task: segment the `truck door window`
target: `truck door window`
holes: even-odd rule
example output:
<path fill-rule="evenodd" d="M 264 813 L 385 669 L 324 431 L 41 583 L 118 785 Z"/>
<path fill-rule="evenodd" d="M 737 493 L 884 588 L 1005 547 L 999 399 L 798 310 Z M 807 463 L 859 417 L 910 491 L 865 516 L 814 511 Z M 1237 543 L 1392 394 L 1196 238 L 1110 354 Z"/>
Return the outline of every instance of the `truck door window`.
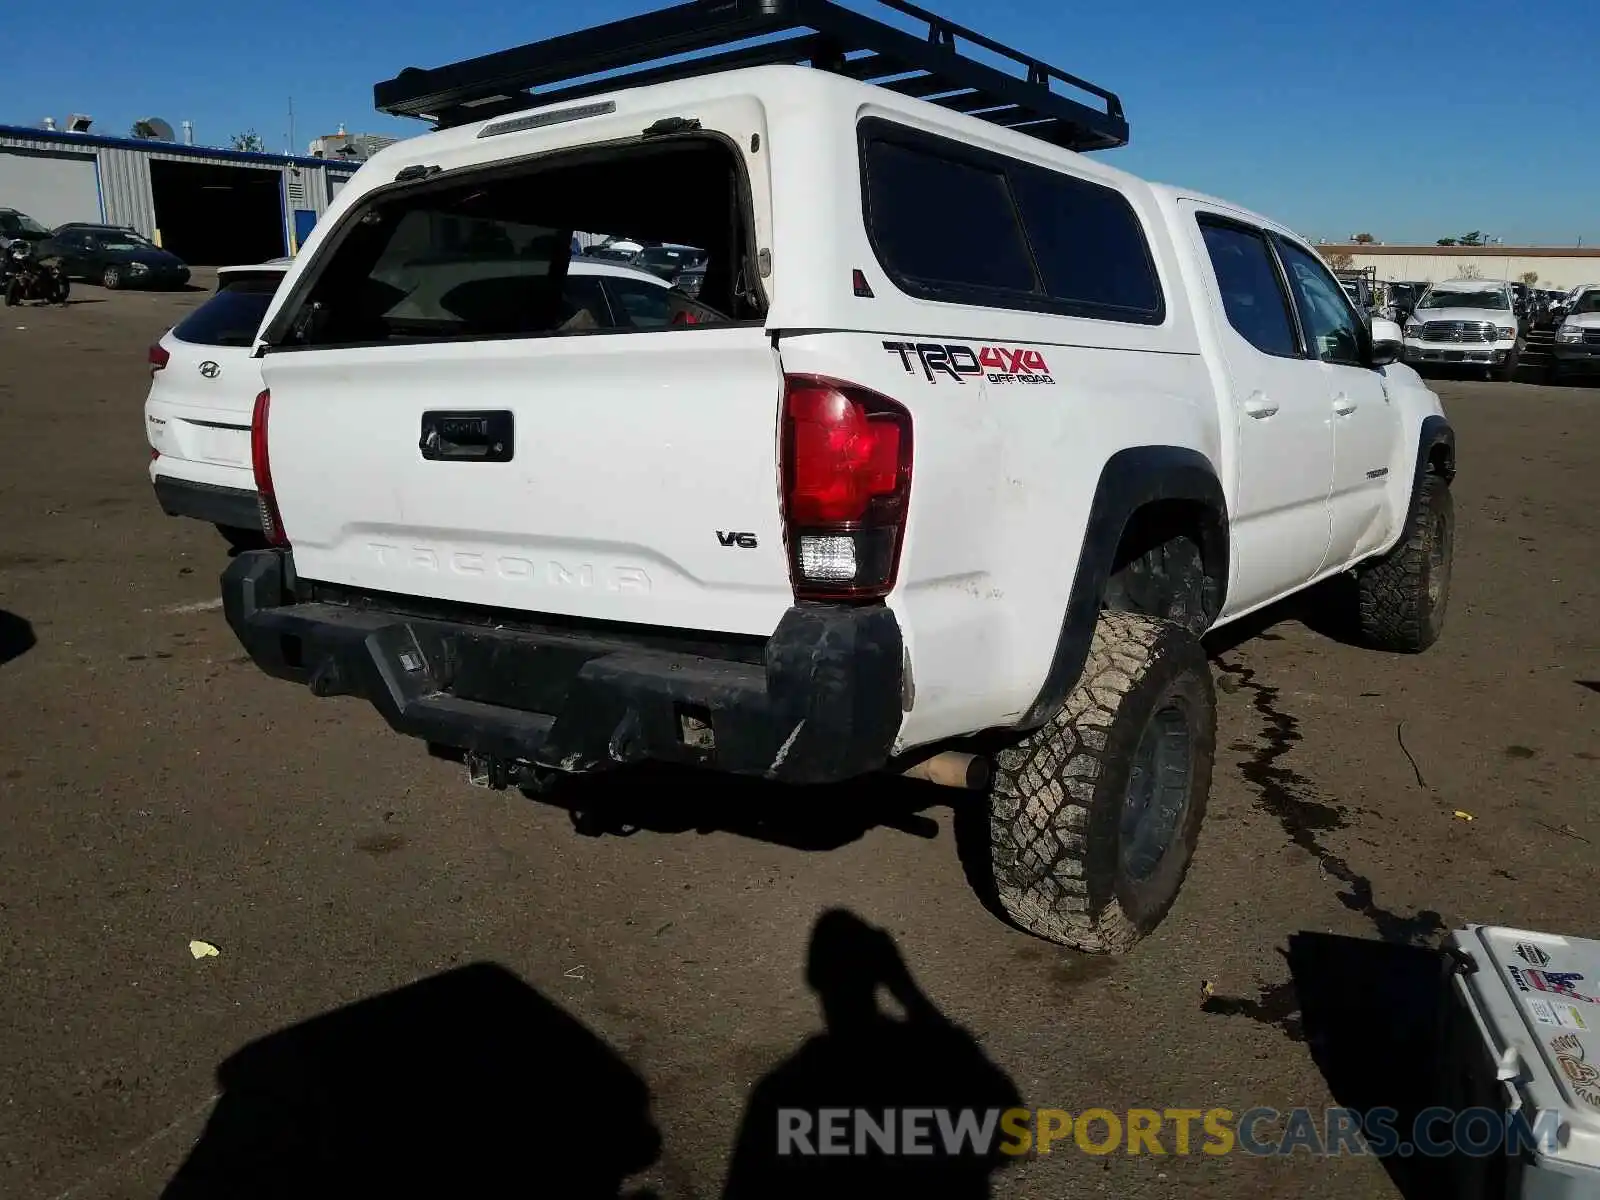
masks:
<path fill-rule="evenodd" d="M 1201 231 L 1217 280 L 1225 311 L 1231 326 L 1257 350 L 1278 357 L 1293 358 L 1301 356 L 1282 280 L 1264 236 L 1245 227 L 1200 218 Z"/>
<path fill-rule="evenodd" d="M 1325 362 L 1361 366 L 1361 334 L 1357 317 L 1341 287 L 1312 254 L 1279 237 L 1277 241 L 1306 337 L 1313 352 Z"/>

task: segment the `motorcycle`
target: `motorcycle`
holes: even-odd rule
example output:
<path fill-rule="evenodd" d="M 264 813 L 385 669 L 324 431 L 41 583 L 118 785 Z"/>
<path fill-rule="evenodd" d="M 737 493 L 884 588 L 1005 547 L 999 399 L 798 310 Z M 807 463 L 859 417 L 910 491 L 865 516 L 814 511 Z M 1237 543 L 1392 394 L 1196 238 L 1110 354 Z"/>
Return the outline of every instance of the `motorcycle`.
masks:
<path fill-rule="evenodd" d="M 71 286 L 57 258 L 39 258 L 32 243 L 22 239 L 16 239 L 6 246 L 0 257 L 0 286 L 3 286 L 6 306 L 15 306 L 28 300 L 66 305 Z"/>

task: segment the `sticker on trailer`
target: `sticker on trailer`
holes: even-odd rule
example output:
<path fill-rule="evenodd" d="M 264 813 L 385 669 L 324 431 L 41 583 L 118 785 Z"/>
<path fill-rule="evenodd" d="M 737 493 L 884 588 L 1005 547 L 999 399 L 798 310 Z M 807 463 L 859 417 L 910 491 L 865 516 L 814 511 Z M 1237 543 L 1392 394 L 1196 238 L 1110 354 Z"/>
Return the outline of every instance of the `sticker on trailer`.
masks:
<path fill-rule="evenodd" d="M 1551 961 L 1549 955 L 1534 943 L 1524 941 L 1517 944 L 1514 950 L 1518 956 L 1531 967 L 1544 967 Z"/>
<path fill-rule="evenodd" d="M 1600 1109 L 1600 1070 L 1587 1062 L 1585 1049 L 1576 1034 L 1564 1034 L 1552 1039 L 1550 1046 L 1563 1073 L 1572 1085 L 1574 1093 L 1592 1106 Z"/>
<path fill-rule="evenodd" d="M 1553 1013 L 1556 1023 L 1566 1028 L 1587 1031 L 1588 1026 L 1582 1014 L 1577 1007 L 1570 1004 L 1560 1003 L 1554 1003 L 1549 1006 Z"/>
<path fill-rule="evenodd" d="M 1592 1004 L 1597 1002 L 1595 997 L 1577 991 L 1575 984 L 1583 980 L 1584 976 L 1576 972 L 1551 972 L 1507 965 L 1506 969 L 1512 981 L 1519 991 L 1526 993 L 1538 991 Z"/>
<path fill-rule="evenodd" d="M 1548 1001 L 1535 997 L 1527 1000 L 1527 1005 L 1534 1018 L 1539 1022 L 1546 1025 L 1560 1025 L 1551 1004 Z"/>

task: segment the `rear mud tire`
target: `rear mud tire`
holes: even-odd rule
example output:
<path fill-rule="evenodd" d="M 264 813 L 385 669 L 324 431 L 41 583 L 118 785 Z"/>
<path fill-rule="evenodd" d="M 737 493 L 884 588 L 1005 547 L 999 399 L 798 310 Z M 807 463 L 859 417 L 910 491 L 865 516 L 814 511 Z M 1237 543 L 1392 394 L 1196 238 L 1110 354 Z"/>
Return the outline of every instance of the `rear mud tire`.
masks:
<path fill-rule="evenodd" d="M 1197 637 L 1177 624 L 1131 613 L 1102 612 L 1081 679 L 1053 720 L 996 756 L 989 815 L 989 846 L 995 901 L 1009 920 L 1038 937 L 1088 953 L 1125 953 L 1160 923 L 1175 901 L 1192 860 L 1209 795 L 1215 752 L 1216 698 L 1208 662 Z"/>
<path fill-rule="evenodd" d="M 1404 653 L 1419 653 L 1431 647 L 1441 634 L 1448 604 L 1453 557 L 1454 525 L 1453 501 L 1448 483 L 1441 475 L 1426 475 L 1400 544 L 1382 558 L 1357 570 L 1358 621 L 1362 638 L 1375 648 Z"/>

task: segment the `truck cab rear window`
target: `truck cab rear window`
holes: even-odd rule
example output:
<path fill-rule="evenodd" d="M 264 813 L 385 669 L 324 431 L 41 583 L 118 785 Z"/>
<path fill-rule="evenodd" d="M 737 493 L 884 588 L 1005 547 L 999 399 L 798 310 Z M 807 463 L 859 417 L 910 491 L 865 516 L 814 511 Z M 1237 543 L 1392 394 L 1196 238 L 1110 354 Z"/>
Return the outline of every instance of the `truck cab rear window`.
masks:
<path fill-rule="evenodd" d="M 1145 232 L 1129 201 L 1113 188 L 872 118 L 861 123 L 865 218 L 870 238 L 883 267 L 903 290 L 919 297 L 998 308 L 1012 308 L 1143 324 L 1159 324 L 1165 317 L 1164 301 Z"/>
<path fill-rule="evenodd" d="M 643 241 L 706 248 L 706 276 L 698 301 L 663 287 L 662 319 L 651 328 L 699 327 L 760 319 L 764 315 L 750 243 L 741 169 L 726 144 L 703 137 L 619 149 L 575 153 L 509 170 L 502 167 L 454 181 L 434 180 L 380 193 L 345 218 L 313 272 L 307 291 L 289 303 L 268 336 L 273 345 L 300 347 L 622 332 L 642 328 L 639 322 L 620 320 L 593 285 L 570 273 L 574 230 L 599 231 Z"/>
<path fill-rule="evenodd" d="M 232 275 L 224 279 L 216 293 L 175 327 L 173 336 L 189 344 L 222 347 L 246 347 L 252 345 L 271 301 L 283 277 L 281 271 L 247 275 Z"/>

